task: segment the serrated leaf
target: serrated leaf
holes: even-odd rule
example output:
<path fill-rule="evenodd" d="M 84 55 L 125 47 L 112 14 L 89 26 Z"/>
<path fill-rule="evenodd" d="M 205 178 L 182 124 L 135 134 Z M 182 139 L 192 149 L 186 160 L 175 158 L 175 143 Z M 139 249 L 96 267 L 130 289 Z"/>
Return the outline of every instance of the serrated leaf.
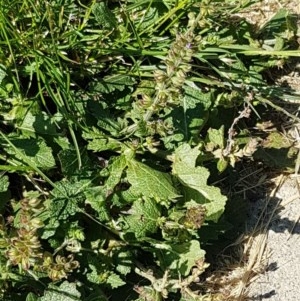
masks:
<path fill-rule="evenodd" d="M 127 75 L 117 74 L 116 75 L 112 75 L 106 76 L 101 80 L 97 82 L 92 83 L 91 85 L 91 89 L 92 91 L 101 93 L 108 94 L 115 91 L 115 90 L 122 91 L 127 87 L 135 84 L 135 80 L 131 77 Z"/>
<path fill-rule="evenodd" d="M 7 191 L 9 184 L 9 180 L 8 176 L 4 175 L 3 175 L 1 176 L 0 177 L 0 193 L 3 192 Z"/>
<path fill-rule="evenodd" d="M 10 145 L 5 145 L 5 149 L 9 155 L 10 154 L 15 161 L 24 165 L 28 165 L 28 163 L 39 168 L 45 169 L 49 169 L 55 167 L 56 163 L 52 153 L 52 148 L 48 147 L 43 139 L 26 139 L 21 138 L 17 139 L 11 139 L 10 142 L 14 145 L 15 149 Z"/>
<path fill-rule="evenodd" d="M 123 191 L 119 191 L 118 194 L 122 199 L 124 201 L 127 203 L 132 203 L 137 199 L 138 199 L 140 195 L 136 193 L 136 192 L 133 188 L 132 190 L 132 186 L 128 189 Z"/>
<path fill-rule="evenodd" d="M 76 283 L 69 283 L 68 281 L 64 281 L 59 287 L 54 285 L 55 284 L 49 284 L 48 289 L 46 289 L 44 296 L 39 300 L 43 301 L 80 301 L 81 299 L 81 295 L 79 291 L 78 291 L 76 287 Z"/>
<path fill-rule="evenodd" d="M 88 280 L 92 282 L 97 284 L 105 282 L 108 277 L 107 270 L 107 266 L 105 262 L 101 260 L 103 258 L 103 254 L 100 254 L 100 256 L 91 256 L 89 253 L 87 257 L 88 265 L 90 271 L 87 275 Z"/>
<path fill-rule="evenodd" d="M 107 192 L 112 191 L 113 191 L 116 185 L 120 182 L 123 172 L 127 165 L 127 161 L 125 156 L 124 155 L 120 155 L 120 156 L 114 159 L 112 163 L 108 166 L 109 176 L 105 183 L 105 189 Z"/>
<path fill-rule="evenodd" d="M 120 125 L 112 118 L 107 117 L 103 117 L 98 120 L 97 124 L 99 127 L 100 128 L 114 136 L 118 136 L 122 129 Z"/>
<path fill-rule="evenodd" d="M 131 252 L 127 251 L 121 251 L 114 255 L 115 261 L 116 269 L 120 274 L 125 275 L 129 274 L 131 272 L 132 268 L 132 260 L 133 260 Z"/>
<path fill-rule="evenodd" d="M 176 244 L 172 244 L 168 250 L 159 250 L 162 254 L 161 259 L 161 265 L 165 268 L 171 269 L 172 270 L 177 271 L 183 276 L 188 276 L 192 267 L 196 265 L 196 261 L 203 259 L 205 256 L 205 251 L 200 248 L 200 244 L 197 240 L 192 240 L 186 243 Z"/>
<path fill-rule="evenodd" d="M 65 177 L 70 180 L 77 181 L 83 178 L 89 178 L 95 165 L 94 164 L 91 160 L 90 158 L 85 151 L 81 152 L 81 156 L 82 168 L 78 169 L 78 157 L 76 151 L 76 150 L 71 147 L 71 148 L 62 150 L 58 153 L 58 157 L 60 162 L 62 172 Z"/>
<path fill-rule="evenodd" d="M 127 283 L 123 281 L 119 275 L 113 273 L 111 274 L 110 275 L 107 280 L 107 284 L 109 284 L 113 289 L 116 288 L 117 288 L 126 284 Z"/>
<path fill-rule="evenodd" d="M 174 162 L 172 166 L 172 171 L 174 175 L 178 177 L 179 181 L 183 184 L 184 188 L 183 188 L 185 195 L 186 202 L 192 200 L 202 204 L 206 207 L 207 211 L 206 220 L 212 220 L 216 222 L 224 210 L 227 198 L 221 194 L 220 189 L 213 186 L 207 185 L 207 181 L 209 176 L 209 172 L 206 168 L 198 166 L 197 168 L 195 165 L 196 164 L 195 160 L 197 152 L 200 154 L 200 150 L 191 149 L 189 145 L 185 144 L 178 148 L 175 152 L 174 157 Z"/>
<path fill-rule="evenodd" d="M 191 148 L 189 144 L 185 143 L 176 149 L 174 158 L 174 162 L 185 164 L 188 167 L 194 168 L 196 164 L 196 161 L 200 153 L 198 147 Z"/>
<path fill-rule="evenodd" d="M 110 217 L 107 209 L 106 206 L 105 200 L 106 200 L 105 192 L 105 188 L 102 186 L 96 186 L 98 187 L 93 187 L 85 189 L 84 193 L 86 197 L 86 203 L 91 205 L 92 208 L 98 213 L 98 217 L 100 221 L 108 221 Z"/>
<path fill-rule="evenodd" d="M 199 133 L 201 129 L 205 124 L 207 119 L 207 113 L 212 103 L 213 91 L 205 93 L 200 89 L 192 82 L 188 86 L 184 86 L 185 93 L 181 100 L 180 106 L 176 108 L 171 110 L 170 114 L 165 118 L 173 127 L 174 134 L 162 138 L 167 148 L 171 150 L 174 145 L 179 145 L 176 142 L 184 141 L 189 142 L 190 140 L 195 141 L 199 140 Z"/>
<path fill-rule="evenodd" d="M 136 238 L 139 239 L 143 238 L 147 236 L 147 234 L 155 233 L 157 229 L 158 225 L 157 221 L 160 216 L 160 210 L 158 205 L 154 199 L 148 198 L 143 199 L 139 199 L 135 201 L 132 207 L 128 212 L 130 215 L 123 218 L 126 222 L 127 226 L 126 232 L 134 233 Z"/>
<path fill-rule="evenodd" d="M 24 118 L 22 123 L 20 127 L 19 127 L 22 131 L 23 133 L 36 134 L 53 135 L 57 135 L 56 127 L 53 121 L 49 117 L 46 113 L 42 112 L 35 115 L 32 114 L 31 111 L 28 111 Z"/>
<path fill-rule="evenodd" d="M 211 143 L 213 148 L 220 147 L 222 150 L 224 147 L 224 126 L 221 126 L 220 129 L 216 129 L 210 128 L 207 133 L 208 133 L 207 135 L 209 142 L 210 143 Z"/>
<path fill-rule="evenodd" d="M 153 198 L 159 202 L 161 200 L 171 200 L 176 198 L 179 196 L 176 189 L 173 185 L 170 176 L 166 173 L 161 172 L 154 169 L 142 163 L 133 159 L 129 161 L 128 160 L 127 178 L 129 182 L 132 186 L 132 191 L 138 195 Z"/>
<path fill-rule="evenodd" d="M 204 93 L 194 82 L 188 82 L 184 87 L 184 92 L 185 92 L 183 101 L 182 105 L 184 106 L 185 110 L 191 109 L 195 109 L 199 103 L 200 105 L 201 103 L 203 110 L 207 110 L 211 107 L 212 103 L 213 95 L 212 91 Z"/>
<path fill-rule="evenodd" d="M 122 148 L 123 144 L 119 141 L 115 139 L 108 137 L 101 132 L 95 129 L 93 132 L 83 133 L 83 138 L 87 140 L 88 142 L 88 149 L 97 152 L 99 152 L 107 150 L 119 150 Z"/>
<path fill-rule="evenodd" d="M 57 182 L 55 187 L 52 191 L 53 198 L 50 204 L 50 219 L 54 219 L 65 220 L 74 215 L 80 211 L 80 207 L 83 203 L 85 198 L 83 193 L 84 187 L 88 187 L 90 180 L 84 180 L 76 182 L 71 182 L 64 180 L 63 181 Z"/>
<path fill-rule="evenodd" d="M 96 2 L 92 8 L 92 11 L 95 16 L 95 18 L 99 25 L 100 25 L 104 28 L 110 29 L 114 29 L 117 25 L 117 22 L 114 15 L 110 9 L 107 6 L 105 2 Z"/>
<path fill-rule="evenodd" d="M 41 237 L 43 239 L 47 239 L 53 236 L 56 232 L 56 231 L 60 224 L 58 220 L 58 218 L 53 218 L 52 216 L 48 222 L 43 229 L 43 233 Z"/>

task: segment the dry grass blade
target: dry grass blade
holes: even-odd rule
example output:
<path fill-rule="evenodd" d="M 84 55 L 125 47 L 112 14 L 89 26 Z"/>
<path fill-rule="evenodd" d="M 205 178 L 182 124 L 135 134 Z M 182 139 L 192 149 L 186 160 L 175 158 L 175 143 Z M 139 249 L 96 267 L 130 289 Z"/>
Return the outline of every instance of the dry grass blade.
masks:
<path fill-rule="evenodd" d="M 275 195 L 285 180 L 285 176 L 281 175 L 278 180 L 275 188 L 271 192 L 269 196 L 266 201 L 265 205 L 259 218 L 254 228 L 250 233 L 245 239 L 246 240 L 244 248 L 243 257 L 248 259 L 244 262 L 243 273 L 240 282 L 232 291 L 233 300 L 242 301 L 247 299 L 248 291 L 248 285 L 256 280 L 261 272 L 263 272 L 266 266 L 269 255 L 270 257 L 270 252 L 268 251 L 267 246 L 268 231 L 270 224 L 273 219 L 275 213 L 278 209 L 279 204 L 277 203 L 275 207 L 270 210 L 268 206 L 269 202 Z M 265 220 L 264 216 L 268 216 L 267 220 Z"/>
<path fill-rule="evenodd" d="M 249 300 L 248 297 L 249 292 L 248 288 L 251 283 L 255 281 L 266 268 L 268 259 L 271 254 L 267 247 L 268 231 L 270 225 L 279 207 L 278 203 L 274 207 L 268 206 L 270 202 L 284 182 L 286 176 L 282 175 L 277 179 L 276 187 L 271 192 L 267 199 L 260 215 L 256 222 L 255 226 L 249 230 L 249 233 L 239 238 L 234 244 L 237 247 L 239 260 L 228 260 L 228 258 L 224 259 L 225 265 L 222 271 L 218 271 L 208 279 L 208 283 L 213 286 L 213 291 L 218 291 L 222 296 L 222 300 L 233 301 L 242 301 Z"/>

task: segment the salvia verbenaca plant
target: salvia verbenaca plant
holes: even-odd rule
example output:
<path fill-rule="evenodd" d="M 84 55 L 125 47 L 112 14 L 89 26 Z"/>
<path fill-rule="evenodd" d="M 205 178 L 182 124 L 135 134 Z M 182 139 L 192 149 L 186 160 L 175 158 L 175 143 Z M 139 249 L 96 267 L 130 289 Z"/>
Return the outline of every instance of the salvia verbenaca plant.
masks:
<path fill-rule="evenodd" d="M 67 274 L 71 272 L 79 266 L 78 262 L 74 260 L 74 256 L 71 254 L 66 257 L 59 255 L 54 256 L 48 252 L 43 252 L 42 245 L 38 233 L 39 228 L 43 227 L 43 223 L 38 216 L 45 208 L 41 200 L 36 198 L 30 199 L 25 198 L 20 201 L 20 208 L 18 212 L 18 220 L 15 221 L 14 225 L 5 225 L 3 217 L 2 220 L 0 234 L 1 234 L 0 243 L 1 252 L 7 260 L 8 266 L 18 266 L 20 271 L 28 271 L 32 270 L 38 272 L 43 272 L 47 274 L 50 279 L 54 281 L 67 278 Z"/>
<path fill-rule="evenodd" d="M 200 37 L 194 34 L 194 30 L 198 24 L 201 14 L 199 14 L 196 18 L 194 13 L 190 13 L 189 16 L 188 29 L 183 33 L 177 33 L 175 40 L 172 44 L 165 59 L 163 61 L 163 67 L 154 71 L 155 89 L 154 95 L 142 94 L 140 99 L 135 103 L 133 104 L 134 110 L 138 111 L 141 116 L 140 125 L 145 125 L 151 133 L 157 133 L 164 136 L 168 129 L 168 125 L 162 122 L 160 119 L 154 121 L 150 118 L 158 113 L 162 110 L 166 108 L 179 105 L 182 94 L 182 88 L 185 82 L 187 74 L 191 69 L 191 62 L 194 51 L 194 43 L 199 40 Z M 133 132 L 137 129 L 137 125 L 135 124 L 126 129 L 129 133 Z"/>

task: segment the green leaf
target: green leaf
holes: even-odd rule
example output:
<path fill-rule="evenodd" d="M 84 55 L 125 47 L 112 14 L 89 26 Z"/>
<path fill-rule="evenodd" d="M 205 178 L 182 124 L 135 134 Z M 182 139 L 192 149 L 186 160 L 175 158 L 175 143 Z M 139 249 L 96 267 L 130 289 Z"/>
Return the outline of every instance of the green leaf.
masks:
<path fill-rule="evenodd" d="M 170 269 L 174 271 L 178 271 L 182 276 L 188 276 L 192 267 L 196 265 L 196 261 L 203 259 L 205 256 L 205 251 L 201 249 L 199 241 L 195 240 L 190 241 L 185 243 L 178 244 L 174 244 L 170 245 L 169 249 L 165 250 L 164 249 L 160 250 L 157 253 L 161 263 L 164 269 Z"/>
<path fill-rule="evenodd" d="M 6 69 L 6 67 L 2 64 L 0 64 L 0 84 L 2 84 L 3 79 L 7 76 Z"/>
<path fill-rule="evenodd" d="M 211 144 L 209 147 L 213 149 L 217 148 L 218 147 L 222 149 L 225 147 L 224 144 L 224 126 L 221 126 L 220 129 L 217 129 L 209 128 L 208 132 L 207 137 L 209 141 L 209 144 Z"/>
<path fill-rule="evenodd" d="M 98 217 L 100 221 L 107 221 L 111 218 L 110 217 L 109 213 L 106 207 L 106 201 L 105 203 L 106 198 L 105 194 L 105 190 L 104 186 L 96 186 L 98 187 L 93 187 L 85 189 L 84 193 L 86 197 L 86 203 L 91 205 L 92 208 L 98 213 Z"/>
<path fill-rule="evenodd" d="M 28 165 L 28 161 L 34 166 L 45 169 L 49 169 L 55 167 L 56 164 L 50 147 L 48 147 L 43 139 L 30 139 L 16 138 L 9 141 L 14 145 L 15 149 L 11 145 L 7 145 L 4 147 L 8 154 L 10 154 L 15 161 L 24 165 Z"/>
<path fill-rule="evenodd" d="M 97 152 L 99 152 L 107 150 L 115 150 L 113 151 L 120 150 L 123 146 L 123 144 L 119 141 L 115 139 L 111 138 L 107 136 L 102 132 L 96 129 L 93 129 L 93 131 L 83 133 L 83 138 L 87 140 L 88 142 L 88 149 Z"/>
<path fill-rule="evenodd" d="M 43 229 L 43 233 L 41 237 L 43 239 L 47 239 L 55 235 L 57 229 L 60 225 L 58 218 L 54 217 L 56 218 L 51 217 Z"/>
<path fill-rule="evenodd" d="M 131 272 L 132 268 L 132 262 L 133 258 L 132 257 L 132 253 L 128 251 L 122 251 L 120 252 L 116 252 L 118 253 L 114 254 L 114 259 L 116 267 L 116 269 L 120 274 L 125 275 L 129 274 Z"/>
<path fill-rule="evenodd" d="M 89 270 L 91 270 L 87 273 L 87 277 L 90 282 L 98 284 L 105 283 L 106 283 L 110 273 L 109 270 L 111 269 L 110 264 L 110 258 L 109 258 L 103 254 L 94 255 L 88 254 L 87 258 Z"/>
<path fill-rule="evenodd" d="M 49 284 L 48 288 L 46 290 L 44 296 L 39 300 L 44 301 L 80 301 L 81 299 L 81 295 L 79 291 L 78 291 L 76 287 L 76 283 L 69 283 L 68 281 L 64 281 L 59 287 L 53 284 Z"/>
<path fill-rule="evenodd" d="M 51 193 L 53 197 L 51 201 L 49 209 L 50 211 L 50 220 L 67 220 L 71 216 L 75 215 L 76 213 L 81 211 L 80 208 L 84 202 L 85 198 L 83 192 L 87 188 L 89 187 L 90 181 L 88 180 L 83 180 L 75 182 L 71 182 L 66 180 L 62 180 L 64 181 L 57 182 L 55 187 Z"/>
<path fill-rule="evenodd" d="M 160 208 L 158 204 L 153 199 L 149 198 L 141 199 L 136 200 L 131 208 L 128 213 L 131 215 L 123 218 L 127 225 L 126 233 L 134 233 L 137 239 L 141 239 L 147 236 L 147 234 L 155 233 L 157 229 L 158 225 L 157 221 L 160 216 Z"/>
<path fill-rule="evenodd" d="M 6 192 L 8 188 L 9 184 L 9 180 L 8 176 L 4 175 L 3 174 L 0 178 L 0 193 L 2 192 Z"/>
<path fill-rule="evenodd" d="M 105 93 L 108 94 L 115 91 L 115 90 L 122 91 L 127 87 L 135 84 L 135 79 L 127 75 L 117 74 L 116 75 L 112 75 L 106 76 L 101 80 L 97 82 L 92 83 L 91 86 L 91 90 L 95 92 Z"/>
<path fill-rule="evenodd" d="M 37 301 L 41 299 L 36 295 L 30 292 L 26 297 L 26 301 Z"/>
<path fill-rule="evenodd" d="M 179 196 L 175 187 L 173 186 L 170 175 L 156 170 L 142 163 L 133 159 L 128 161 L 127 178 L 129 182 L 132 186 L 132 191 L 137 194 L 141 196 L 145 196 L 150 198 L 154 198 L 156 201 L 165 200 L 174 200 Z"/>
<path fill-rule="evenodd" d="M 107 284 L 109 284 L 113 289 L 116 288 L 117 288 L 126 284 L 127 283 L 123 281 L 120 276 L 114 273 L 111 273 L 107 280 Z"/>
<path fill-rule="evenodd" d="M 193 200 L 204 205 L 206 207 L 207 211 L 206 219 L 215 221 L 216 222 L 224 210 L 227 198 L 221 194 L 220 189 L 213 186 L 207 185 L 207 180 L 209 176 L 209 171 L 203 167 L 196 167 L 196 159 L 200 152 L 197 148 L 192 149 L 188 144 L 184 144 L 175 151 L 174 160 L 172 167 L 172 173 L 177 177 L 184 187 L 183 189 L 185 200 L 188 201 Z"/>
<path fill-rule="evenodd" d="M 81 156 L 82 166 L 79 170 L 78 165 L 78 157 L 75 149 L 71 146 L 69 149 L 65 149 L 61 150 L 58 154 L 58 158 L 60 162 L 61 168 L 61 170 L 64 176 L 69 180 L 78 181 L 81 179 L 86 178 L 90 178 L 92 175 L 92 171 L 95 170 L 95 164 L 90 158 L 85 150 L 81 151 Z"/>
<path fill-rule="evenodd" d="M 21 129 L 23 133 L 24 134 L 28 133 L 32 135 L 38 134 L 49 135 L 57 135 L 56 127 L 53 121 L 46 113 L 42 112 L 35 115 L 32 114 L 31 111 L 28 111 L 24 118 L 22 123 L 19 129 Z"/>
<path fill-rule="evenodd" d="M 114 159 L 112 163 L 108 166 L 109 176 L 105 183 L 105 190 L 108 192 L 113 191 L 116 185 L 120 182 L 123 172 L 127 165 L 127 161 L 125 156 L 124 155 L 120 155 L 120 156 Z"/>
<path fill-rule="evenodd" d="M 186 167 L 194 168 L 196 164 L 196 161 L 200 153 L 199 149 L 196 147 L 192 148 L 188 145 L 190 144 L 185 143 L 176 149 L 174 159 L 174 164 L 184 164 L 188 166 Z"/>
<path fill-rule="evenodd" d="M 114 15 L 110 9 L 107 6 L 105 2 L 97 2 L 99 3 L 95 3 L 92 9 L 92 11 L 95 16 L 95 18 L 99 25 L 101 25 L 103 28 L 110 29 L 110 30 L 116 28 L 117 24 L 117 22 Z"/>
<path fill-rule="evenodd" d="M 120 155 L 112 160 L 108 166 L 104 171 L 106 171 L 110 174 L 104 185 L 102 189 L 102 195 L 107 197 L 108 196 L 113 193 L 115 188 L 119 183 L 121 180 L 123 172 L 127 165 L 127 161 L 125 156 L 124 155 Z"/>
<path fill-rule="evenodd" d="M 207 118 L 208 114 L 208 110 L 212 103 L 213 91 L 205 93 L 198 87 L 192 82 L 183 88 L 185 93 L 181 100 L 180 106 L 176 108 L 171 110 L 170 114 L 166 116 L 166 120 L 173 126 L 173 134 L 162 138 L 167 148 L 170 149 L 175 145 L 178 145 L 177 141 L 187 141 L 185 142 L 193 141 L 197 142 L 199 139 L 199 135 L 201 128 L 205 125 Z"/>

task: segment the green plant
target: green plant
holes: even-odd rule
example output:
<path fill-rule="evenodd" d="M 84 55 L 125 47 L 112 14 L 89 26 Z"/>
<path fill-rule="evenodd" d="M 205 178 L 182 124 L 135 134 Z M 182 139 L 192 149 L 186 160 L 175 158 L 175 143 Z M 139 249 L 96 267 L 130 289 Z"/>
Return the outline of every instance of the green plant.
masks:
<path fill-rule="evenodd" d="M 248 137 L 242 139 L 236 129 L 239 122 L 250 117 L 258 103 L 266 103 L 268 96 L 283 92 L 267 84 L 262 73 L 283 62 L 286 56 L 297 55 L 293 50 L 296 32 L 293 21 L 285 10 L 258 33 L 246 20 L 231 17 L 252 1 L 200 1 L 184 0 L 107 2 L 58 0 L 50 2 L 3 0 L 0 7 L 0 72 L 1 122 L 0 126 L 1 164 L 0 192 L 2 196 L 0 242 L 1 293 L 4 300 L 24 300 L 24 291 L 28 300 L 119 300 L 122 295 L 127 300 L 208 300 L 213 297 L 205 293 L 199 283 L 201 275 L 209 265 L 205 260 L 205 246 L 211 237 L 217 238 L 227 225 L 222 218 L 227 199 L 209 180 L 244 157 L 251 156 L 257 148 L 257 141 Z M 275 29 L 274 41 L 270 42 L 270 26 Z M 237 23 L 241 29 L 236 32 Z"/>

